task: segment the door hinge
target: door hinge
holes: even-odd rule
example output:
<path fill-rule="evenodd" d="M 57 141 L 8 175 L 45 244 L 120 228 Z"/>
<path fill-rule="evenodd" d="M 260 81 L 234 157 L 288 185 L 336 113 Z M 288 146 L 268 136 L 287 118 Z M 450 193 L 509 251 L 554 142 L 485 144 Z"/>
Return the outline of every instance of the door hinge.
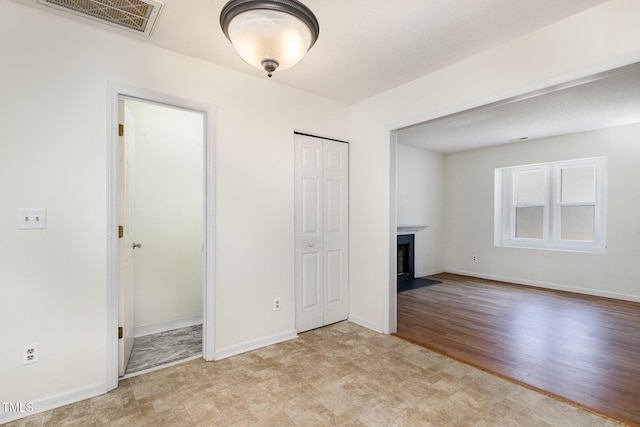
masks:
<path fill-rule="evenodd" d="M 121 238 L 124 236 L 124 230 L 123 226 L 119 225 L 118 228 L 118 237 Z"/>
<path fill-rule="evenodd" d="M 121 339 L 123 338 L 123 327 L 118 327 L 118 338 Z"/>
<path fill-rule="evenodd" d="M 122 124 L 118 124 L 118 132 L 119 136 L 124 136 L 124 125 Z"/>

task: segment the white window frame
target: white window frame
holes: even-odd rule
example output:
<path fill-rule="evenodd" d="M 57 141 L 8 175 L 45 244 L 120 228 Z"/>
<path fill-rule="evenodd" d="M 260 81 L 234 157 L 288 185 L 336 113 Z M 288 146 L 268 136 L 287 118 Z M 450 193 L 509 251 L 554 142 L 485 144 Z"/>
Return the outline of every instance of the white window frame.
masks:
<path fill-rule="evenodd" d="M 594 253 L 607 253 L 606 240 L 607 161 L 606 157 L 591 158 L 499 168 L 495 168 L 494 246 L 554 250 Z M 572 168 L 590 166 L 594 168 L 594 179 L 595 201 L 577 202 L 561 202 L 561 182 L 562 170 Z M 593 241 L 573 240 L 561 239 L 561 210 L 563 206 L 594 206 L 594 230 Z M 544 171 L 545 183 L 545 192 L 544 203 L 528 204 L 517 203 L 517 181 L 519 173 L 537 170 Z M 543 238 L 532 238 L 516 237 L 516 208 L 521 207 L 531 207 L 540 206 L 544 207 L 543 222 Z"/>

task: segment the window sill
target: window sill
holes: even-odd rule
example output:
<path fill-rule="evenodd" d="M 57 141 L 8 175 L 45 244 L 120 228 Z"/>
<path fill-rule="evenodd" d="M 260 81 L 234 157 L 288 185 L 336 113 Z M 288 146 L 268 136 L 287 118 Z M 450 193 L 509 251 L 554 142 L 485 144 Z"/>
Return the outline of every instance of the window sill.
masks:
<path fill-rule="evenodd" d="M 570 252 L 577 253 L 594 254 L 607 255 L 607 247 L 601 248 L 602 247 L 593 248 L 575 247 L 553 246 L 522 245 L 518 244 L 496 244 L 493 246 L 498 247 L 520 249 L 547 250 L 546 251 Z"/>

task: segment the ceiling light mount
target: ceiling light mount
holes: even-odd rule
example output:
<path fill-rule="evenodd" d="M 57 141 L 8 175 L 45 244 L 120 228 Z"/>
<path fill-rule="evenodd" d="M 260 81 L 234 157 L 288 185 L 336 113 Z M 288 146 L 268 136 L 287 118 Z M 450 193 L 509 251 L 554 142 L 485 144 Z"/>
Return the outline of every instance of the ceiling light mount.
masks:
<path fill-rule="evenodd" d="M 276 60 L 268 59 L 266 59 L 261 62 L 261 64 L 265 70 L 268 74 L 268 77 L 272 77 L 272 73 L 278 68 L 279 64 Z"/>
<path fill-rule="evenodd" d="M 284 70 L 293 66 L 298 63 L 315 43 L 319 34 L 319 24 L 313 12 L 297 0 L 231 0 L 223 8 L 220 15 L 220 24 L 223 31 L 242 59 L 249 64 L 260 69 L 264 69 L 270 78 L 275 69 Z"/>

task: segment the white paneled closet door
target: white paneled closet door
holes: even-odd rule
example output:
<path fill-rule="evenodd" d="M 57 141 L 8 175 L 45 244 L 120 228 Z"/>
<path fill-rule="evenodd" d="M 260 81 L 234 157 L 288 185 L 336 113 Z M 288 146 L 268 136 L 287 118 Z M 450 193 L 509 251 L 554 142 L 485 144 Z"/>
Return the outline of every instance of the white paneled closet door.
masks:
<path fill-rule="evenodd" d="M 347 319 L 349 310 L 348 293 L 348 144 L 295 133 L 295 274 L 296 328 L 298 333 Z"/>

